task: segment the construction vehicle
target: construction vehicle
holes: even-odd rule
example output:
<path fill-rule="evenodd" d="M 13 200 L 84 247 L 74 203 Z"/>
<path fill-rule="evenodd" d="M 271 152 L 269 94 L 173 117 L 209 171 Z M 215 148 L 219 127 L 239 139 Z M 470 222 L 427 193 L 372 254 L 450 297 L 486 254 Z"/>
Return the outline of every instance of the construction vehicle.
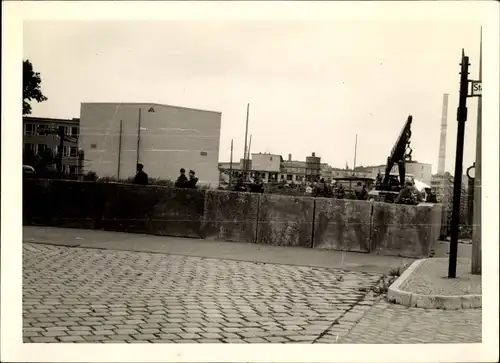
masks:
<path fill-rule="evenodd" d="M 384 174 L 380 173 L 377 176 L 374 189 L 369 192 L 369 200 L 384 202 L 393 203 L 396 198 L 404 187 L 407 179 L 414 183 L 413 176 L 407 176 L 405 172 L 405 166 L 407 162 L 411 162 L 412 158 L 412 149 L 410 148 L 411 130 L 412 116 L 409 115 L 401 132 L 387 160 Z M 398 167 L 398 173 L 390 173 L 396 164 Z"/>

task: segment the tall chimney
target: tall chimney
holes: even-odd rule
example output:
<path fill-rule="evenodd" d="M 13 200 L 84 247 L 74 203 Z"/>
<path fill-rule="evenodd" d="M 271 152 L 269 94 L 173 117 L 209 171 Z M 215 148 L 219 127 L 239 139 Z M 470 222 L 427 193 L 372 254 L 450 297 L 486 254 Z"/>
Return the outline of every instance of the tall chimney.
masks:
<path fill-rule="evenodd" d="M 440 144 L 439 148 L 438 167 L 438 175 L 444 175 L 445 171 L 446 142 L 447 121 L 448 107 L 448 100 L 449 94 L 444 94 L 443 97 L 442 115 L 441 122 Z"/>
<path fill-rule="evenodd" d="M 315 152 L 312 152 L 312 156 L 315 157 Z"/>
<path fill-rule="evenodd" d="M 292 154 L 288 154 L 288 161 L 291 161 L 292 159 Z"/>

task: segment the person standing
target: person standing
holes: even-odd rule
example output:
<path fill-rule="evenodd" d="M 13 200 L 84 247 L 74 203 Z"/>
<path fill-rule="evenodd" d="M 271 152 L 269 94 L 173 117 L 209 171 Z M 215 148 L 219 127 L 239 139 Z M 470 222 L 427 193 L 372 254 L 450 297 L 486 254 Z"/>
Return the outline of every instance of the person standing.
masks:
<path fill-rule="evenodd" d="M 195 171 L 191 170 L 189 172 L 189 179 L 186 183 L 186 188 L 196 189 L 196 185 L 198 181 L 198 178 L 195 177 Z"/>
<path fill-rule="evenodd" d="M 175 185 L 176 188 L 183 188 L 185 187 L 188 180 L 185 174 L 185 170 L 186 169 L 182 168 L 180 170 L 180 176 L 178 177 L 176 182 Z"/>
<path fill-rule="evenodd" d="M 133 183 L 139 185 L 148 185 L 148 176 L 143 170 L 144 167 L 143 164 L 138 163 L 137 166 L 137 172 L 134 179 Z"/>

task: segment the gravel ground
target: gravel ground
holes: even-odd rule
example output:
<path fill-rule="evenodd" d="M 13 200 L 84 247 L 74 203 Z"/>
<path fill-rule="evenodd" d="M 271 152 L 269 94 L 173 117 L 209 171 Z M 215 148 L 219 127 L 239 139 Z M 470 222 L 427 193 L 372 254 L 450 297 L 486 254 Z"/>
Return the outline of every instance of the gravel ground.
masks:
<path fill-rule="evenodd" d="M 423 262 L 402 287 L 403 290 L 426 295 L 443 295 L 445 296 L 481 294 L 481 275 L 473 275 L 470 273 L 471 267 L 469 259 L 458 259 L 457 266 L 457 274 L 455 279 L 450 279 L 447 277 L 448 273 L 448 258 L 440 258 L 436 259 L 429 259 Z"/>

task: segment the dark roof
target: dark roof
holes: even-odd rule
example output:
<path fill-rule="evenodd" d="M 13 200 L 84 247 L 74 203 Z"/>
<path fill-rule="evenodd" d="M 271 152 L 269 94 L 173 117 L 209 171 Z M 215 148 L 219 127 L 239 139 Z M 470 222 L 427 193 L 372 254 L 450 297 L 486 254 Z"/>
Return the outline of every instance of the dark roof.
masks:
<path fill-rule="evenodd" d="M 66 123 L 79 124 L 80 120 L 79 118 L 66 119 L 52 118 L 39 117 L 27 116 L 23 116 L 23 121 L 26 122 L 47 123 Z"/>

